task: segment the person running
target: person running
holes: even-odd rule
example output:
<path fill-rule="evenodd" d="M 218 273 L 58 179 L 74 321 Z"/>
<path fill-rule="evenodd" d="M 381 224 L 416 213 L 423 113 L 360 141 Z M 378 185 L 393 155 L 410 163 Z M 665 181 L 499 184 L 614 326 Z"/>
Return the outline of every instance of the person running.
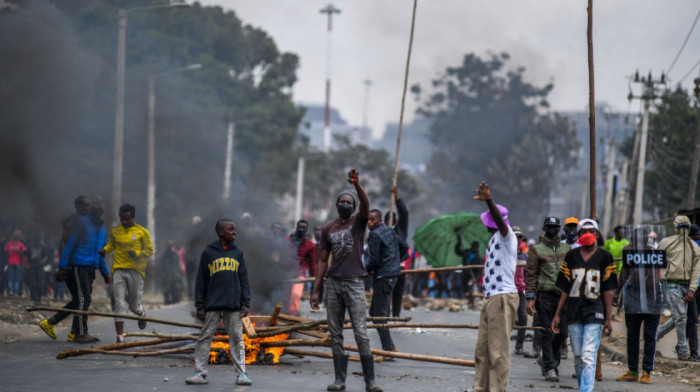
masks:
<path fill-rule="evenodd" d="M 555 285 L 559 271 L 565 256 L 570 251 L 570 246 L 560 241 L 559 232 L 561 226 L 559 218 L 553 217 L 547 217 L 544 221 L 542 229 L 544 234 L 540 243 L 529 249 L 527 265 L 526 296 L 528 301 L 527 312 L 533 316 L 537 314 L 539 325 L 546 326 L 550 325 L 557 308 L 562 291 Z M 559 373 L 558 369 L 561 359 L 561 348 L 568 336 L 568 332 L 565 321 L 560 324 L 561 333 L 556 334 L 548 329 L 540 332 L 542 353 L 537 362 L 546 381 L 559 382 Z"/>
<path fill-rule="evenodd" d="M 515 283 L 515 275 L 517 263 L 517 239 L 507 220 L 508 210 L 504 207 L 496 204 L 492 198 L 488 184 L 481 182 L 473 199 L 486 202 L 488 210 L 481 214 L 481 220 L 492 235 L 487 247 L 483 281 L 484 287 L 484 300 L 480 315 L 478 334 L 475 351 L 475 362 L 474 391 L 506 391 L 508 384 L 511 358 L 510 349 L 510 334 L 515 321 L 519 297 Z"/>
<path fill-rule="evenodd" d="M 295 248 L 297 257 L 292 268 L 295 272 L 295 278 L 306 278 L 308 272 L 310 277 L 314 277 L 316 273 L 316 246 L 307 236 L 308 222 L 305 220 L 299 220 L 296 224 L 295 232 L 288 236 L 288 240 Z M 303 293 L 304 283 L 293 284 L 290 293 L 289 314 L 296 316 L 299 312 L 301 297 Z"/>
<path fill-rule="evenodd" d="M 595 381 L 596 359 L 601 337 L 601 329 L 606 336 L 612 332 L 611 316 L 612 310 L 612 293 L 617 287 L 616 269 L 611 253 L 597 246 L 596 240 L 597 224 L 593 219 L 584 219 L 579 222 L 578 243 L 582 246 L 567 253 L 561 267 L 555 284 L 561 291 L 560 300 L 551 323 L 551 329 L 556 335 L 561 332 L 559 326 L 563 310 L 567 308 L 564 316 L 568 325 L 578 383 L 580 392 L 593 392 Z"/>
<path fill-rule="evenodd" d="M 112 271 L 113 277 L 113 294 L 115 302 L 115 313 L 126 314 L 128 308 L 138 316 L 145 317 L 146 313 L 141 303 L 147 262 L 147 258 L 154 254 L 154 250 L 149 231 L 145 228 L 135 223 L 135 207 L 129 204 L 124 204 L 119 209 L 119 217 L 121 224 L 113 228 L 106 246 L 99 252 L 103 256 L 107 253 L 114 252 Z M 115 318 L 115 327 L 118 343 L 123 342 L 124 318 Z M 145 320 L 138 320 L 139 329 L 145 329 L 147 324 Z"/>
<path fill-rule="evenodd" d="M 373 290 L 369 314 L 374 317 L 389 317 L 393 290 L 401 273 L 401 254 L 407 252 L 408 246 L 403 238 L 382 222 L 381 211 L 374 209 L 369 212 L 368 226 L 370 231 L 368 239 L 369 251 L 369 259 L 365 267 L 368 273 L 374 273 Z M 378 328 L 382 349 L 386 351 L 397 351 L 388 328 Z M 384 360 L 391 360 L 391 357 L 385 357 Z"/>
<path fill-rule="evenodd" d="M 658 250 L 666 250 L 668 268 L 661 271 L 662 283 L 666 302 L 672 314 L 672 318 L 666 321 L 657 331 L 657 342 L 675 327 L 677 336 L 677 343 L 675 351 L 680 361 L 696 361 L 690 356 L 688 345 L 686 341 L 687 304 L 694 301 L 695 292 L 698 288 L 700 269 L 700 248 L 688 235 L 691 222 L 687 216 L 680 215 L 675 218 L 673 223 L 675 235 L 662 239 L 658 246 Z"/>
<path fill-rule="evenodd" d="M 320 310 L 318 298 L 320 284 L 327 272 L 328 277 L 326 281 L 326 308 L 335 375 L 335 382 L 326 388 L 330 391 L 345 391 L 345 382 L 349 357 L 343 347 L 343 332 L 345 313 L 348 312 L 359 351 L 366 392 L 382 392 L 382 388 L 375 384 L 374 369 L 374 359 L 371 353 L 366 326 L 366 302 L 364 290 L 364 279 L 367 275 L 362 259 L 364 236 L 369 217 L 369 201 L 365 192 L 359 181 L 359 173 L 353 167 L 348 174 L 348 181 L 353 184 L 359 200 L 359 205 L 350 191 L 342 191 L 336 200 L 337 219 L 324 225 L 321 236 L 322 257 L 318 261 L 318 268 L 310 301 L 311 309 Z M 327 271 L 328 261 L 332 253 L 333 263 Z M 359 206 L 359 214 L 352 214 Z"/>
<path fill-rule="evenodd" d="M 623 249 L 623 265 L 619 281 L 619 286 L 613 297 L 613 305 L 619 304 L 621 290 L 623 294 L 623 302 L 627 332 L 627 353 L 628 371 L 616 379 L 617 381 L 636 382 L 651 384 L 651 373 L 654 368 L 654 359 L 656 351 L 656 333 L 663 304 L 663 294 L 661 290 L 658 267 L 652 266 L 638 266 L 634 269 L 634 263 L 630 264 L 624 261 L 624 256 L 629 253 L 643 254 L 654 249 L 648 243 L 648 231 L 640 227 L 633 230 L 631 234 L 631 243 Z M 643 335 L 644 341 L 643 360 L 642 365 L 643 373 L 640 379 L 639 370 L 639 340 L 642 323 L 645 325 Z"/>
<path fill-rule="evenodd" d="M 56 281 L 65 281 L 71 295 L 71 300 L 63 309 L 87 311 L 90 307 L 93 282 L 95 278 L 95 272 L 97 268 L 103 277 L 105 284 L 110 284 L 111 278 L 103 256 L 100 252 L 106 242 L 106 231 L 101 217 L 105 208 L 105 204 L 101 197 L 96 197 L 89 207 L 90 214 L 81 217 L 73 223 L 71 232 L 61 254 L 56 277 Z M 92 336 L 88 334 L 87 315 L 74 315 L 72 327 L 67 340 L 79 343 L 90 343 L 99 341 L 99 338 Z M 52 339 L 57 339 L 54 329 L 55 325 L 70 315 L 70 313 L 59 311 L 50 318 L 42 320 L 39 324 L 40 328 Z"/>
<path fill-rule="evenodd" d="M 195 305 L 198 319 L 204 322 L 195 347 L 195 375 L 186 379 L 186 384 L 208 384 L 207 371 L 212 339 L 219 323 L 223 318 L 223 323 L 229 338 L 230 351 L 236 375 L 236 385 L 253 385 L 245 372 L 245 358 L 240 348 L 243 344 L 241 318 L 248 315 L 251 299 L 251 293 L 247 270 L 242 250 L 235 245 L 237 231 L 235 223 L 228 219 L 219 219 L 215 226 L 218 240 L 207 245 L 201 256 L 195 284 Z"/>

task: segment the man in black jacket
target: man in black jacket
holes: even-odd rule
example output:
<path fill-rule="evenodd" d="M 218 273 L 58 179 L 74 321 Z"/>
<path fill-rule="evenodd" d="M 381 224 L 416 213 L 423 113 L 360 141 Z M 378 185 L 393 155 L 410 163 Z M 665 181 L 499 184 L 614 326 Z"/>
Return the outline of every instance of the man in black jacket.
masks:
<path fill-rule="evenodd" d="M 208 244 L 201 256 L 195 286 L 195 306 L 197 310 L 197 317 L 205 323 L 198 338 L 195 350 L 195 376 L 186 379 L 186 384 L 208 384 L 206 365 L 209 359 L 211 342 L 219 322 L 223 318 L 225 328 L 229 337 L 230 351 L 237 376 L 236 385 L 252 385 L 245 372 L 245 359 L 239 348 L 242 344 L 242 323 L 241 318 L 247 316 L 251 297 L 249 281 L 242 251 L 234 243 L 237 233 L 234 221 L 222 219 L 216 222 L 215 228 L 219 240 Z"/>
<path fill-rule="evenodd" d="M 401 198 L 399 198 L 396 184 L 391 189 L 391 193 L 393 194 L 398 215 L 398 220 L 395 212 L 392 215 L 392 220 L 391 222 L 394 232 L 404 240 L 404 242 L 407 242 L 408 229 L 409 225 L 409 212 L 408 208 Z M 401 312 L 403 295 L 406 276 L 400 273 L 392 293 L 391 304 L 392 313 L 393 317 L 399 317 Z M 408 245 L 405 250 L 400 253 L 400 262 L 410 258 Z M 387 212 L 384 217 L 384 221 L 389 225 L 389 212 Z"/>
<path fill-rule="evenodd" d="M 407 250 L 408 246 L 403 238 L 395 233 L 381 221 L 381 212 L 375 208 L 369 212 L 368 226 L 370 230 L 368 241 L 369 251 L 369 260 L 366 266 L 367 272 L 374 272 L 374 279 L 372 299 L 369 312 L 370 316 L 377 317 L 389 317 L 389 302 L 398 277 L 401 271 L 400 258 L 401 253 Z M 383 350 L 390 351 L 396 351 L 388 328 L 377 328 L 379 334 Z"/>

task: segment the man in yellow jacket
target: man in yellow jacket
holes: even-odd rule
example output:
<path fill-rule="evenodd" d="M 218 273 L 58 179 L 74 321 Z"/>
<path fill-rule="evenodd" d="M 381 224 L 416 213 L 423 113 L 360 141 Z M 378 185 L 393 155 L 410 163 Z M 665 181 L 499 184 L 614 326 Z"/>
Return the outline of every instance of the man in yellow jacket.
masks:
<path fill-rule="evenodd" d="M 109 237 L 107 245 L 100 251 L 101 256 L 114 251 L 112 272 L 113 294 L 115 302 L 115 312 L 119 314 L 127 314 L 127 297 L 128 299 L 128 308 L 135 314 L 143 317 L 147 314 L 141 304 L 147 262 L 147 258 L 153 254 L 154 250 L 149 231 L 134 222 L 135 214 L 135 207 L 129 204 L 124 204 L 119 209 L 119 217 L 121 225 L 113 228 Z M 115 318 L 115 326 L 117 337 L 117 342 L 123 342 L 123 331 L 124 319 Z M 146 321 L 139 320 L 138 325 L 140 329 L 146 329 Z"/>

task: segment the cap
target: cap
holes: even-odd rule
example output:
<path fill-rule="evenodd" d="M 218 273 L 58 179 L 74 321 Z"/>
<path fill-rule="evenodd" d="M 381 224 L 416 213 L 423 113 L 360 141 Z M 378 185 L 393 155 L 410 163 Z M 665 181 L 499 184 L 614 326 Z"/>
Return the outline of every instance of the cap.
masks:
<path fill-rule="evenodd" d="M 513 226 L 512 229 L 516 237 L 522 237 L 524 236 L 519 226 Z"/>
<path fill-rule="evenodd" d="M 565 220 L 564 225 L 566 226 L 570 224 L 576 224 L 576 226 L 579 222 L 580 221 L 576 218 L 574 217 L 570 217 Z"/>
<path fill-rule="evenodd" d="M 543 225 L 545 226 L 552 225 L 557 226 L 561 226 L 560 220 L 558 218 L 554 217 L 547 217 L 544 221 Z"/>
<path fill-rule="evenodd" d="M 582 229 L 594 228 L 594 229 L 598 230 L 598 225 L 596 221 L 592 219 L 588 218 L 580 221 L 579 221 L 577 230 L 579 231 Z"/>

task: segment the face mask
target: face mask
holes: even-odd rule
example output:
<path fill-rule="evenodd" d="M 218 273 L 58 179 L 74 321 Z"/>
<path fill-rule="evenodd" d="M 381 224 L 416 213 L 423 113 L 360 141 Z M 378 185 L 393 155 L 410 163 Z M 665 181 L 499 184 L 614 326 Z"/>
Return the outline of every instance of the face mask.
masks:
<path fill-rule="evenodd" d="M 297 237 L 301 238 L 305 237 L 307 232 L 304 230 L 296 230 L 296 232 L 295 232 Z"/>
<path fill-rule="evenodd" d="M 577 243 L 583 246 L 590 246 L 595 244 L 597 239 L 595 235 L 591 233 L 586 233 L 580 236 L 579 237 Z"/>
<path fill-rule="evenodd" d="M 342 219 L 346 219 L 350 217 L 355 209 L 350 205 L 346 204 L 342 204 L 337 207 L 337 210 L 339 215 Z"/>
<path fill-rule="evenodd" d="M 578 236 L 577 237 L 577 233 L 566 233 L 566 237 L 569 242 L 575 242 Z"/>
<path fill-rule="evenodd" d="M 559 231 L 560 230 L 556 227 L 551 227 L 551 226 L 545 228 L 545 235 L 550 238 L 552 238 L 556 237 Z"/>

